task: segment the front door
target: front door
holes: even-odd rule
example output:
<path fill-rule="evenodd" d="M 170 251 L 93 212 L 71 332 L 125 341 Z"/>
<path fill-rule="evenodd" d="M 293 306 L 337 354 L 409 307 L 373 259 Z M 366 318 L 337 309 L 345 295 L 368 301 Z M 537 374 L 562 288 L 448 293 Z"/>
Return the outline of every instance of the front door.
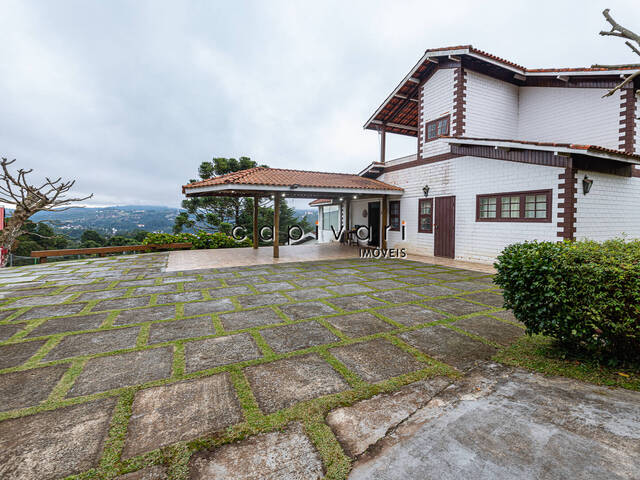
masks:
<path fill-rule="evenodd" d="M 380 237 L 380 203 L 376 201 L 377 202 L 368 202 L 368 226 L 370 234 L 371 239 L 368 244 L 370 246 L 379 247 Z"/>
<path fill-rule="evenodd" d="M 454 258 L 455 254 L 455 196 L 450 196 L 446 197 L 435 197 L 434 248 L 434 255 L 443 257 Z"/>

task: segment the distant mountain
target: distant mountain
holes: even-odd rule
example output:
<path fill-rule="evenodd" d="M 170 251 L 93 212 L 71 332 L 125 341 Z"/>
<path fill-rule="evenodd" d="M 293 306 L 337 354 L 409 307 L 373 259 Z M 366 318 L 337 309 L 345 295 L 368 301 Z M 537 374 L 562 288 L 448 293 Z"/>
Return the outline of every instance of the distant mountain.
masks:
<path fill-rule="evenodd" d="M 307 220 L 311 225 L 315 225 L 315 223 L 318 217 L 318 209 L 310 207 L 306 209 L 295 209 L 295 215 L 298 219 L 302 219 L 306 216 Z"/>
<path fill-rule="evenodd" d="M 73 237 L 75 232 L 80 233 L 86 229 L 92 229 L 104 234 L 113 235 L 119 233 L 136 230 L 144 230 L 154 232 L 171 232 L 174 220 L 180 209 L 161 206 L 150 206 L 127 205 L 111 207 L 96 207 L 74 208 L 59 212 L 40 212 L 31 217 L 32 221 L 37 222 L 46 220 L 54 229 Z"/>

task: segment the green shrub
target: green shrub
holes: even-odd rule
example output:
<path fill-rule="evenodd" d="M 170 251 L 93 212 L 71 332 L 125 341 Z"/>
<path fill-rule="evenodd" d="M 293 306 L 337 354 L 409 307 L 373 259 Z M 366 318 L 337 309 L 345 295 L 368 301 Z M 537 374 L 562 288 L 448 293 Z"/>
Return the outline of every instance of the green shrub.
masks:
<path fill-rule="evenodd" d="M 584 351 L 599 359 L 639 361 L 640 352 L 640 241 L 626 241 L 617 239 L 601 243 L 590 241 L 557 243 L 551 242 L 527 242 L 508 246 L 498 257 L 495 266 L 498 272 L 494 281 L 504 289 L 505 307 L 512 309 L 517 319 L 525 324 L 529 333 L 538 333 L 554 337 L 568 349 Z"/>
<path fill-rule="evenodd" d="M 198 231 L 197 234 L 183 233 L 176 234 L 160 233 L 148 233 L 143 242 L 144 245 L 152 244 L 185 243 L 192 243 L 192 248 L 197 249 L 208 249 L 225 248 L 246 247 L 251 246 L 251 242 L 248 238 L 242 241 L 237 241 L 232 237 L 221 232 L 209 233 L 202 231 Z"/>

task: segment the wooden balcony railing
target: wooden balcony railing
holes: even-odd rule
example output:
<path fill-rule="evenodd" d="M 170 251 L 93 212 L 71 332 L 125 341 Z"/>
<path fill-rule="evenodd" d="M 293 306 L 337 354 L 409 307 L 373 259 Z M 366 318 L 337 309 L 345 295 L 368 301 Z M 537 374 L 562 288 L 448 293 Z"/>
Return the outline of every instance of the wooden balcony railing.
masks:
<path fill-rule="evenodd" d="M 114 246 L 89 248 L 64 249 L 56 250 L 32 251 L 30 256 L 39 259 L 39 263 L 46 263 L 48 257 L 58 256 L 79 255 L 93 255 L 104 256 L 107 254 L 127 252 L 146 252 L 162 250 L 185 249 L 192 248 L 192 243 L 183 243 L 156 244 L 140 245 Z"/>

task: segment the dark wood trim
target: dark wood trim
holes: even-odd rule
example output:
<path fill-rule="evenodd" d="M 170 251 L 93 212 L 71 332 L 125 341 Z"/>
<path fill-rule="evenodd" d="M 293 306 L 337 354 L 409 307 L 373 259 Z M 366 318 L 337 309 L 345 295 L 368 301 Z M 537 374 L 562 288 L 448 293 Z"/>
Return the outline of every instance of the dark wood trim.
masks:
<path fill-rule="evenodd" d="M 437 155 L 412 161 L 402 163 L 397 165 L 385 166 L 383 173 L 401 170 L 427 164 L 434 163 L 441 161 L 447 160 L 461 156 L 462 155 L 458 155 L 450 153 L 445 153 Z"/>
<path fill-rule="evenodd" d="M 550 151 L 501 148 L 495 148 L 494 146 L 474 145 L 454 145 L 451 146 L 451 152 L 457 156 L 471 156 L 502 160 L 539 165 L 558 167 L 566 167 L 568 156 L 556 155 Z"/>
<path fill-rule="evenodd" d="M 274 203 L 273 207 L 274 211 L 273 232 L 273 258 L 279 258 L 279 234 L 280 218 L 279 214 L 280 206 L 280 192 L 274 192 Z"/>
<path fill-rule="evenodd" d="M 380 244 L 382 249 L 387 249 L 387 243 L 386 232 L 387 234 L 388 199 L 387 195 L 383 195 L 381 202 L 381 214 L 382 222 L 380 234 L 381 238 L 380 239 Z"/>
<path fill-rule="evenodd" d="M 465 70 L 461 67 L 458 67 L 455 72 L 454 77 L 454 98 L 453 121 L 454 125 L 452 129 L 454 136 L 464 136 L 465 130 L 466 98 L 466 88 L 467 78 Z"/>
<path fill-rule="evenodd" d="M 445 115 L 425 123 L 424 132 L 425 130 L 425 143 L 437 140 L 441 138 L 450 134 L 451 130 L 451 115 Z M 438 135 L 437 133 L 434 138 L 429 138 L 428 135 L 429 126 L 436 123 L 436 133 L 437 131 L 437 124 L 444 119 L 447 119 L 447 129 L 446 133 Z"/>
<path fill-rule="evenodd" d="M 418 227 L 417 231 L 420 233 L 433 233 L 433 218 L 434 214 L 433 205 L 433 199 L 429 198 L 420 198 L 418 201 Z M 422 206 L 423 203 L 429 203 L 431 207 L 431 212 L 429 215 L 425 215 L 421 214 Z M 429 217 L 429 225 L 427 229 L 421 229 L 421 221 L 422 217 Z"/>
<path fill-rule="evenodd" d="M 424 140 L 423 131 L 423 118 L 422 114 L 423 110 L 423 89 L 426 79 L 421 82 L 419 86 L 418 97 L 418 121 L 417 144 L 417 159 L 422 159 L 422 144 Z"/>
<path fill-rule="evenodd" d="M 622 90 L 621 98 L 620 127 L 619 131 L 621 135 L 619 138 L 619 150 L 632 154 L 635 149 L 635 139 L 636 119 L 635 114 L 637 98 L 632 84 L 629 87 Z"/>
<path fill-rule="evenodd" d="M 634 165 L 632 166 L 631 167 L 631 177 L 640 178 L 640 169 L 636 168 L 636 166 Z"/>
<path fill-rule="evenodd" d="M 570 158 L 564 172 L 558 175 L 559 181 L 558 208 L 563 208 L 563 212 L 558 213 L 558 237 L 565 240 L 574 240 L 576 230 L 575 226 L 576 218 L 576 202 L 577 184 L 576 169 L 574 168 L 572 159 Z"/>
<path fill-rule="evenodd" d="M 399 200 L 395 200 L 393 201 L 389 201 L 389 224 L 393 226 L 392 218 L 396 215 L 393 215 L 393 211 L 392 206 L 396 204 L 397 204 L 397 228 L 393 227 L 389 229 L 392 231 L 400 231 L 400 226 L 401 218 L 400 220 L 401 215 L 400 210 L 401 205 Z"/>
<path fill-rule="evenodd" d="M 541 190 L 522 191 L 512 192 L 504 192 L 485 194 L 480 194 L 476 195 L 476 222 L 497 222 L 540 223 L 550 223 L 552 220 L 552 211 L 553 201 L 551 188 Z M 546 213 L 546 217 L 542 218 L 525 218 L 525 197 L 528 195 L 537 195 L 539 194 L 545 194 L 547 207 Z M 501 213 L 501 203 L 502 197 L 507 197 L 510 196 L 516 196 L 520 197 L 519 214 L 519 218 L 504 218 L 500 217 Z M 480 198 L 490 198 L 496 197 L 496 218 L 480 218 Z"/>

